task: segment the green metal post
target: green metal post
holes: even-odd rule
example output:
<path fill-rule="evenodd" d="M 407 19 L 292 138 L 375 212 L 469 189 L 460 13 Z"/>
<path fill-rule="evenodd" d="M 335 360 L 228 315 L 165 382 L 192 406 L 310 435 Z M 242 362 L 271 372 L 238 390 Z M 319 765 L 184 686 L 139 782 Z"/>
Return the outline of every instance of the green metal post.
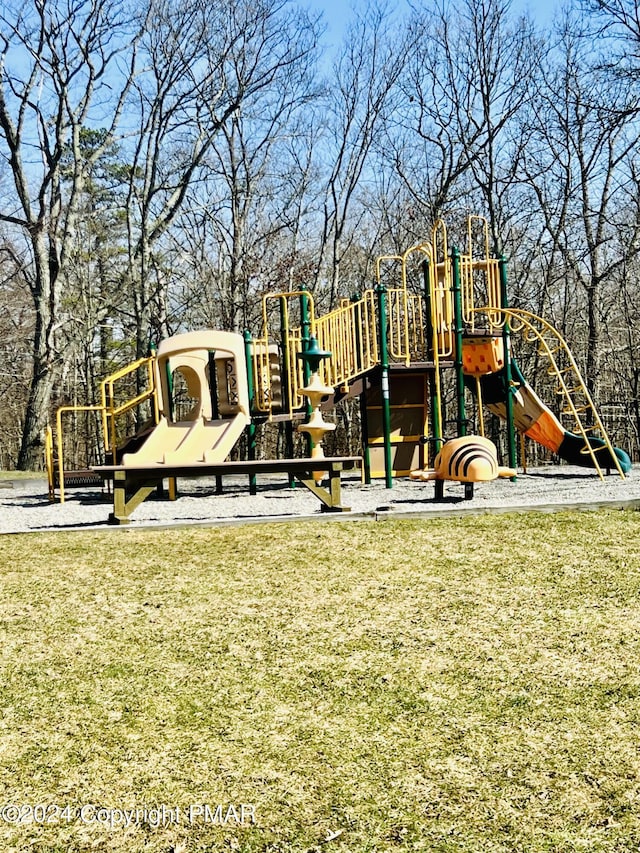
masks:
<path fill-rule="evenodd" d="M 371 466 L 369 442 L 369 435 L 367 409 L 367 397 L 366 392 L 364 389 L 359 396 L 361 444 L 363 460 L 363 477 L 365 484 L 371 484 Z M 362 331 L 358 322 L 355 324 L 356 346 L 356 352 L 359 354 L 361 350 Z M 351 303 L 354 304 L 360 301 L 362 295 L 355 293 L 351 297 Z M 362 371 L 362 365 L 358 364 L 358 372 Z M 362 383 L 366 383 L 365 378 Z"/>
<path fill-rule="evenodd" d="M 460 253 L 454 246 L 451 253 L 452 267 L 452 287 L 454 315 L 454 328 L 455 340 L 454 359 L 456 376 L 457 420 L 457 436 L 465 436 L 467 432 L 467 425 L 464 396 L 465 392 L 462 364 L 462 352 L 463 330 L 460 271 Z"/>
<path fill-rule="evenodd" d="M 361 439 L 362 443 L 363 463 L 363 471 L 364 481 L 367 485 L 371 483 L 371 464 L 369 442 L 369 434 L 367 408 L 366 392 L 364 391 L 359 395 L 360 411 Z"/>
<path fill-rule="evenodd" d="M 253 356 L 252 337 L 249 331 L 245 330 L 244 334 L 245 350 L 249 403 L 249 410 L 251 419 L 246 429 L 247 441 L 247 452 L 248 460 L 253 461 L 256 457 L 256 435 L 257 429 L 252 414 L 254 406 L 255 394 L 255 389 L 253 369 Z M 257 483 L 255 471 L 249 475 L 249 490 L 251 495 L 257 494 Z"/>
<path fill-rule="evenodd" d="M 311 320 L 309 306 L 309 299 L 306 287 L 301 287 L 300 303 L 301 325 L 301 338 L 303 352 L 307 349 L 311 333 Z M 305 384 L 310 377 L 310 371 L 309 364 L 303 359 Z"/>
<path fill-rule="evenodd" d="M 388 489 L 393 487 L 392 468 L 391 427 L 391 416 L 389 382 L 389 361 L 387 339 L 387 316 L 386 287 L 381 283 L 377 289 L 378 299 L 379 341 L 381 380 L 382 417 L 385 471 L 385 484 Z"/>
<path fill-rule="evenodd" d="M 513 396 L 511 362 L 511 347 L 510 330 L 508 317 L 505 317 L 503 328 L 503 342 L 504 352 L 506 396 L 505 394 L 506 414 L 507 440 L 509 467 L 517 468 L 517 453 L 513 404 Z M 501 255 L 499 261 L 499 268 L 501 295 L 501 304 L 503 309 L 508 309 L 507 274 L 507 264 L 505 256 Z M 515 477 L 510 479 L 515 481 Z"/>

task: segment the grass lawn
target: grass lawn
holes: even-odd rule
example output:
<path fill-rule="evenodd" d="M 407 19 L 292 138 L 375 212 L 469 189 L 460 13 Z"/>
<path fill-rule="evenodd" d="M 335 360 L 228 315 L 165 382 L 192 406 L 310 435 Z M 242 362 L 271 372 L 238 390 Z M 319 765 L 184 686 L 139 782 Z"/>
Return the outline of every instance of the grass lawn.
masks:
<path fill-rule="evenodd" d="M 39 471 L 41 472 L 32 471 L 0 470 L 0 481 L 9 480 L 43 479 L 46 480 L 47 476 L 46 471 Z"/>
<path fill-rule="evenodd" d="M 299 853 L 425 850 L 458 853 L 637 852 L 640 847 L 640 513 L 614 512 L 482 516 L 476 518 L 287 524 L 163 531 L 117 531 L 0 537 L 0 842 L 2 851 L 70 851 Z"/>

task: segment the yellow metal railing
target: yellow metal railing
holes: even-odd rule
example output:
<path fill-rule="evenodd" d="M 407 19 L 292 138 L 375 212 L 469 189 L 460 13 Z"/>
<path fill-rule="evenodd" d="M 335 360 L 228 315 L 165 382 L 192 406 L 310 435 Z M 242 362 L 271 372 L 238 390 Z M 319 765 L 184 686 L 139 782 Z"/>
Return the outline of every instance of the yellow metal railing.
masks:
<path fill-rule="evenodd" d="M 448 359 L 453 357 L 455 343 L 453 289 L 453 277 L 451 261 L 449 256 L 447 230 L 444 221 L 437 219 L 432 231 L 433 270 L 430 283 L 431 322 L 433 330 L 433 340 L 432 344 L 434 359 L 437 365 L 438 359 Z"/>
<path fill-rule="evenodd" d="M 501 311 L 502 306 L 500 272 L 500 260 L 490 255 L 488 222 L 483 216 L 469 216 L 467 224 L 467 253 L 460 256 L 462 318 L 472 332 L 476 330 L 476 320 L 482 318 L 490 332 L 502 329 L 506 318 Z M 474 309 L 484 307 L 485 312 L 479 313 Z M 479 226 L 474 229 L 475 222 Z"/>
<path fill-rule="evenodd" d="M 47 474 L 48 486 L 48 497 L 50 501 L 55 501 L 55 471 L 53 430 L 48 424 L 45 431 L 44 452 L 45 469 Z"/>
<path fill-rule="evenodd" d="M 254 379 L 254 406 L 257 411 L 265 413 L 272 411 L 275 406 L 281 404 L 281 382 L 278 349 L 275 345 L 270 345 L 268 338 L 261 338 L 252 340 L 252 371 Z"/>
<path fill-rule="evenodd" d="M 425 343 L 424 300 L 421 294 L 408 293 L 405 289 L 391 289 L 387 291 L 389 326 L 388 332 L 389 352 L 392 359 L 405 362 L 407 366 L 413 361 L 425 359 Z"/>
<path fill-rule="evenodd" d="M 344 387 L 355 378 L 375 366 L 379 360 L 377 325 L 377 305 L 374 290 L 367 290 L 359 300 L 353 301 L 346 300 L 335 310 L 317 319 L 315 325 L 315 334 L 320 347 L 332 353 L 331 358 L 323 362 L 325 384 L 335 387 Z"/>
<path fill-rule="evenodd" d="M 63 415 L 82 412 L 102 412 L 103 407 L 99 405 L 95 405 L 79 406 L 74 405 L 59 407 L 56 414 L 56 439 L 57 461 L 58 484 L 60 503 L 64 503 L 65 498 L 64 465 Z M 53 463 L 52 461 L 51 472 L 51 478 L 49 482 L 49 495 L 55 497 L 55 481 L 53 471 Z"/>
<path fill-rule="evenodd" d="M 137 407 L 147 400 L 152 399 L 153 413 L 156 424 L 159 418 L 157 392 L 155 378 L 155 356 L 140 359 L 122 368 L 104 379 L 101 383 L 101 407 L 105 452 L 110 451 L 114 452 L 117 445 L 116 422 L 117 417 Z M 146 369 L 146 388 L 133 397 L 127 399 L 118 405 L 116 401 L 115 384 L 141 369 Z"/>
<path fill-rule="evenodd" d="M 312 294 L 303 290 L 266 294 L 262 303 L 263 335 L 252 342 L 252 362 L 256 410 L 271 417 L 276 410 L 288 414 L 306 404 L 300 392 L 304 379 L 301 361 L 298 356 L 302 349 L 303 335 L 299 325 L 291 326 L 290 305 L 292 299 L 308 298 L 310 330 L 321 348 L 330 352 L 332 357 L 321 364 L 320 370 L 326 385 L 343 388 L 379 363 L 378 297 L 375 289 L 368 289 L 358 301 L 343 300 L 337 309 L 315 318 Z M 433 360 L 437 371 L 440 361 L 453 358 L 456 344 L 452 261 L 449 251 L 447 229 L 443 220 L 436 220 L 430 239 L 412 246 L 400 255 L 383 255 L 376 260 L 376 279 L 378 285 L 394 276 L 395 283 L 386 287 L 388 352 L 391 359 L 408 365 L 418 360 Z M 468 219 L 466 252 L 460 255 L 460 275 L 462 320 L 473 331 L 480 316 L 475 307 L 481 304 L 485 309 L 483 325 L 493 331 L 501 329 L 505 321 L 501 308 L 500 260 L 490 257 L 488 223 L 484 217 L 473 216 Z M 270 328 L 269 301 L 280 302 L 280 326 L 275 335 Z M 424 283 L 410 285 L 410 279 L 425 261 L 429 270 L 427 294 Z"/>
<path fill-rule="evenodd" d="M 312 335 L 315 323 L 313 295 L 308 291 L 299 290 L 265 294 L 262 301 L 263 335 L 252 341 L 252 363 L 254 382 L 254 406 L 256 410 L 272 417 L 275 408 L 289 414 L 304 405 L 305 399 L 300 390 L 304 385 L 303 366 L 298 356 L 302 349 L 302 328 L 290 326 L 289 300 L 306 298 L 307 302 L 310 328 Z M 278 344 L 270 332 L 269 309 L 269 301 L 278 301 L 280 306 L 280 340 Z M 282 352 L 286 353 L 284 367 L 286 375 L 281 375 Z"/>
<path fill-rule="evenodd" d="M 64 420 L 70 413 L 95 412 L 100 415 L 105 453 L 111 451 L 115 459 L 115 451 L 117 444 L 116 419 L 120 416 L 140 405 L 147 400 L 151 400 L 153 418 L 157 424 L 159 418 L 157 394 L 155 379 L 155 356 L 140 359 L 120 369 L 104 379 L 100 386 L 101 403 L 94 405 L 71 405 L 58 408 L 56 418 L 55 443 L 52 428 L 48 427 L 45 434 L 45 458 L 49 487 L 49 500 L 55 500 L 56 474 L 57 473 L 59 496 L 61 504 L 65 499 L 64 432 Z M 143 390 L 119 403 L 117 401 L 116 385 L 142 368 L 146 374 L 146 386 Z"/>

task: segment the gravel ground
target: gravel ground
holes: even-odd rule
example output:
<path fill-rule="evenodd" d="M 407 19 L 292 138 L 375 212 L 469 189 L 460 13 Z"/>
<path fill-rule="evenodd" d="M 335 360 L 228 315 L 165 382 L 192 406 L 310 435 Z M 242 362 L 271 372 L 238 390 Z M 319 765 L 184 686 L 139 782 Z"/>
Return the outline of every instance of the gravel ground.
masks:
<path fill-rule="evenodd" d="M 215 495 L 215 482 L 209 478 L 179 481 L 180 496 L 176 502 L 152 497 L 136 509 L 128 526 L 118 528 L 108 525 L 111 496 L 89 488 L 68 490 L 65 504 L 49 503 L 45 480 L 0 480 L 0 533 L 100 529 L 118 530 L 179 525 L 239 523 L 268 520 L 373 518 L 406 515 L 458 514 L 472 512 L 524 511 L 537 508 L 550 511 L 565 508 L 593 509 L 604 506 L 627 506 L 640 508 L 640 469 L 638 465 L 623 481 L 616 473 L 601 481 L 594 472 L 571 466 L 535 468 L 519 475 L 516 482 L 501 480 L 476 485 L 473 499 L 464 501 L 464 487 L 456 483 L 446 483 L 444 502 L 434 503 L 434 483 L 417 483 L 404 478 L 395 480 L 392 490 L 386 489 L 382 480 L 363 486 L 358 476 L 344 475 L 342 483 L 343 504 L 351 507 L 351 513 L 321 513 L 319 501 L 302 485 L 292 489 L 282 477 L 265 477 L 259 482 L 257 496 L 249 495 L 247 477 L 225 477 L 223 495 Z"/>

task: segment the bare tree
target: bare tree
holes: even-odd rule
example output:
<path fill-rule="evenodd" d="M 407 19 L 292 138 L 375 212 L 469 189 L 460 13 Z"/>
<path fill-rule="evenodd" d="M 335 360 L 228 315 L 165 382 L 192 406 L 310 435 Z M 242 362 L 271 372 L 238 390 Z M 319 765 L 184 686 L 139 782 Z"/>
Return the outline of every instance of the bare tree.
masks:
<path fill-rule="evenodd" d="M 590 34 L 584 23 L 568 12 L 563 21 L 558 46 L 536 92 L 535 131 L 531 135 L 524 162 L 526 181 L 536 195 L 556 284 L 547 288 L 548 307 L 567 336 L 578 338 L 578 325 L 586 332 L 581 347 L 588 387 L 596 399 L 602 365 L 603 329 L 612 317 L 618 298 L 617 288 L 625 267 L 637 252 L 637 230 L 624 225 L 630 209 L 628 200 L 637 190 L 634 162 L 639 136 L 636 118 L 640 100 L 620 77 L 612 75 L 594 52 Z M 620 235 L 627 232 L 628 242 L 624 246 Z"/>
<path fill-rule="evenodd" d="M 537 45 L 530 22 L 513 14 L 511 0 L 462 0 L 456 3 L 442 2 L 435 11 L 417 9 L 408 27 L 418 34 L 402 82 L 403 99 L 387 130 L 385 141 L 387 151 L 411 198 L 417 220 L 428 227 L 446 212 L 474 213 L 479 209 L 487 212 L 495 244 L 501 231 L 504 215 L 501 199 L 513 181 L 519 147 L 513 135 L 516 117 L 530 95 L 529 81 L 537 59 Z"/>
<path fill-rule="evenodd" d="M 18 13 L 6 3 L 0 7 L 0 151 L 9 165 L 15 192 L 0 205 L 0 220 L 13 227 L 29 248 L 29 264 L 23 269 L 34 303 L 33 374 L 18 465 L 29 468 L 39 464 L 41 439 L 55 377 L 65 356 L 59 345 L 65 316 L 61 310 L 61 292 L 68 284 L 88 177 L 94 165 L 115 141 L 119 143 L 125 163 L 121 176 L 125 191 L 127 269 L 121 287 L 123 314 L 129 304 L 137 354 L 147 351 L 149 330 L 156 336 L 166 330 L 167 271 L 162 262 L 162 242 L 184 203 L 189 187 L 199 179 L 217 133 L 245 101 L 277 84 L 284 69 L 293 68 L 310 47 L 289 40 L 291 32 L 281 26 L 289 5 L 287 0 L 216 0 L 214 7 L 204 0 L 149 0 L 137 9 L 134 21 L 124 0 L 107 0 L 101 3 L 27 0 Z M 89 150 L 80 140 L 87 126 L 104 128 L 101 141 Z"/>
<path fill-rule="evenodd" d="M 283 65 L 271 87 L 244 101 L 242 108 L 236 112 L 214 144 L 215 159 L 211 160 L 211 169 L 220 186 L 221 204 L 218 208 L 217 221 L 220 249 L 224 256 L 224 274 L 220 284 L 223 290 L 225 328 L 237 330 L 247 325 L 250 303 L 256 301 L 254 292 L 275 285 L 280 291 L 290 286 L 290 273 L 282 280 L 274 282 L 272 266 L 282 275 L 281 261 L 287 256 L 287 243 L 298 238 L 303 205 L 308 197 L 305 189 L 309 173 L 309 155 L 304 153 L 309 131 L 301 115 L 303 109 L 309 110 L 318 94 L 314 81 L 317 56 L 318 23 L 295 9 L 281 23 L 281 32 L 297 55 L 296 63 Z M 271 249 L 275 241 L 279 244 L 279 258 L 274 258 Z"/>
<path fill-rule="evenodd" d="M 316 226 L 313 215 L 317 192 L 312 159 L 314 127 L 301 116 L 299 120 L 287 120 L 279 129 L 273 125 L 267 136 L 261 122 L 253 126 L 244 109 L 237 122 L 233 120 L 215 147 L 220 159 L 210 158 L 211 173 L 195 187 L 172 231 L 174 246 L 172 268 L 175 285 L 172 289 L 170 327 L 201 324 L 233 330 L 261 328 L 261 295 L 268 291 L 293 289 L 311 278 L 315 266 Z"/>
<path fill-rule="evenodd" d="M 25 267 L 22 250 L 7 240 L 0 240 L 0 468 L 13 468 L 19 452 L 22 434 L 22 424 L 27 403 L 30 383 L 29 372 L 30 344 L 29 340 L 33 333 L 33 314 L 31 297 L 24 283 L 23 271 Z"/>
<path fill-rule="evenodd" d="M 366 207 L 354 209 L 357 191 L 366 175 L 376 136 L 381 131 L 385 116 L 393 110 L 393 99 L 400 74 L 404 66 L 407 50 L 398 34 L 401 30 L 390 8 L 380 3 L 370 3 L 362 14 L 357 15 L 348 32 L 328 83 L 326 123 L 327 131 L 324 145 L 329 173 L 324 210 L 321 246 L 317 273 L 320 278 L 323 260 L 328 260 L 329 270 L 328 303 L 333 304 L 337 294 L 342 262 L 349 247 L 349 235 L 357 232 L 360 219 L 366 216 Z"/>
<path fill-rule="evenodd" d="M 128 204 L 129 218 L 129 277 L 133 294 L 138 355 L 146 349 L 149 328 L 157 338 L 166 332 L 167 277 L 154 275 L 153 252 L 183 209 L 190 188 L 205 177 L 210 167 L 209 157 L 216 141 L 237 139 L 243 112 L 268 92 L 273 100 L 279 87 L 283 110 L 292 93 L 288 90 L 296 73 L 300 72 L 314 46 L 313 26 L 291 8 L 286 0 L 217 1 L 214 15 L 207 0 L 154 0 L 152 20 L 142 41 L 148 65 L 135 84 L 141 131 L 137 136 L 131 164 Z M 242 262 L 242 248 L 233 256 L 236 269 Z M 236 215 L 236 227 L 240 227 L 241 216 Z"/>
<path fill-rule="evenodd" d="M 124 43 L 133 56 L 138 35 L 119 0 L 97 4 L 62 2 L 54 4 L 38 0 L 24 4 L 17 12 L 14 4 L 3 4 L 0 11 L 0 150 L 11 170 L 15 194 L 5 197 L 0 208 L 0 221 L 9 224 L 28 247 L 30 258 L 22 271 L 32 296 L 35 313 L 32 350 L 32 373 L 18 466 L 23 469 L 41 465 L 41 438 L 48 412 L 48 404 L 61 354 L 56 347 L 56 333 L 61 324 L 60 302 L 87 164 L 79 154 L 81 130 L 91 116 L 92 107 L 108 98 L 106 146 L 118 123 L 130 83 L 129 76 L 118 72 L 117 59 Z M 69 149 L 74 153 L 71 179 L 63 182 L 62 161 Z M 91 153 L 94 160 L 101 156 L 100 145 Z"/>

